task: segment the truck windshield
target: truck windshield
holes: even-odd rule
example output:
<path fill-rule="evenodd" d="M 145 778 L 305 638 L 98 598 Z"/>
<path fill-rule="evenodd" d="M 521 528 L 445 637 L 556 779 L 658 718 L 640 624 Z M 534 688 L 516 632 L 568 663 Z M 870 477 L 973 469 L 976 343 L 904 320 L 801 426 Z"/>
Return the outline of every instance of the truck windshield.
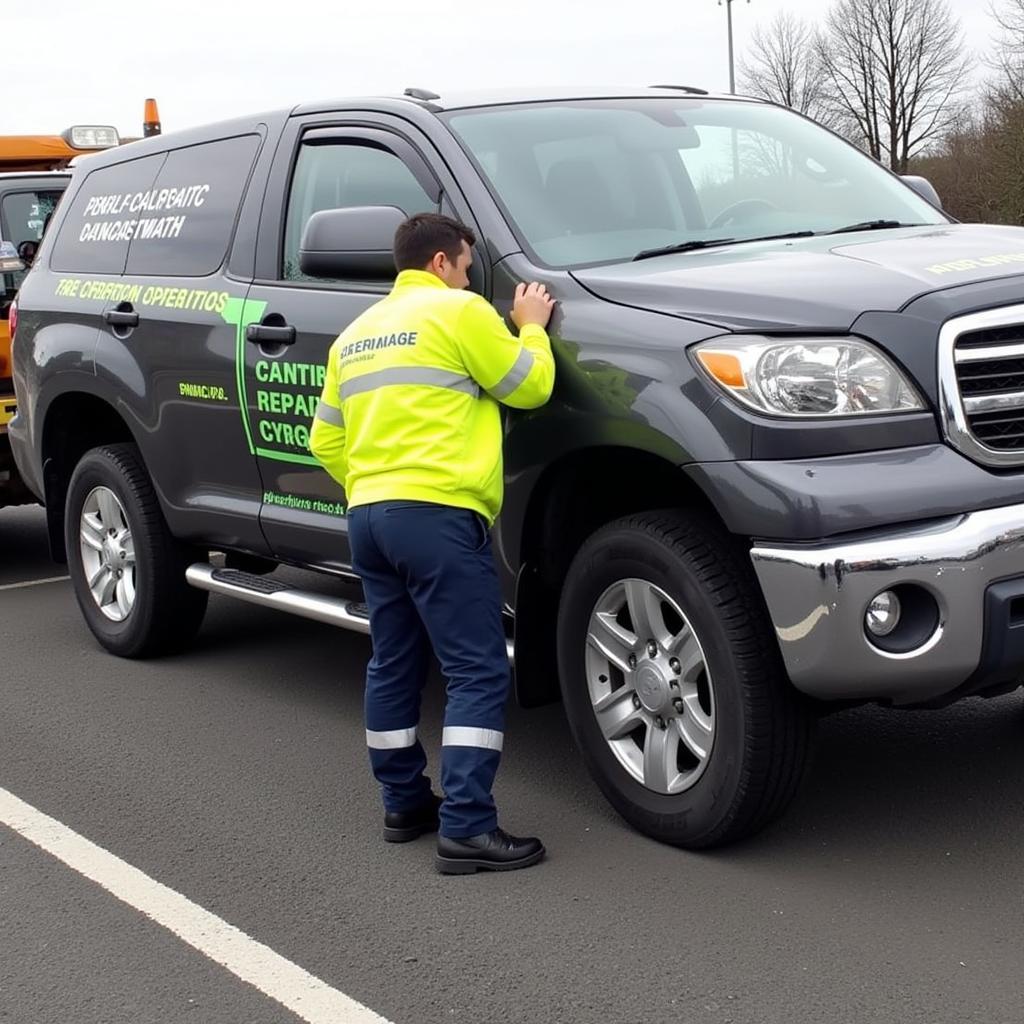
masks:
<path fill-rule="evenodd" d="M 456 110 L 444 116 L 453 132 L 470 153 L 531 254 L 550 267 L 570 267 L 631 259 L 641 251 L 724 237 L 738 241 L 795 232 L 825 233 L 862 222 L 893 221 L 902 224 L 945 224 L 943 215 L 868 156 L 816 124 L 784 108 L 752 102 L 654 97 L 637 99 L 570 101 Z"/>
<path fill-rule="evenodd" d="M 3 196 L 0 206 L 0 238 L 13 243 L 21 256 L 32 256 L 42 237 L 44 228 L 62 194 L 62 190 L 25 190 L 10 192 Z M 9 302 L 19 287 L 28 269 L 26 264 L 26 270 L 11 274 L 0 275 L 0 301 Z M 23 245 L 31 242 L 29 248 Z"/>

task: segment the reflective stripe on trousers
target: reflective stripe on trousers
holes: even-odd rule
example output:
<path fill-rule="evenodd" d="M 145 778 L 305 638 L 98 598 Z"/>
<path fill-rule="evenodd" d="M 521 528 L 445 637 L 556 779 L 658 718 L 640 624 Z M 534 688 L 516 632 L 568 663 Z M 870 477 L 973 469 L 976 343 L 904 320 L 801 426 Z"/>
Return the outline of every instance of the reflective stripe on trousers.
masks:
<path fill-rule="evenodd" d="M 498 824 L 491 790 L 500 759 L 510 675 L 501 609 L 501 596 L 488 530 L 478 514 L 469 510 L 414 502 L 385 502 L 352 508 L 349 517 L 349 535 L 355 571 L 360 575 L 370 614 L 373 655 L 366 674 L 366 726 L 369 737 L 398 735 L 404 740 L 419 717 L 420 695 L 427 676 L 431 645 L 436 653 L 448 685 L 440 766 L 445 799 L 441 809 L 441 830 L 446 836 L 463 837 L 490 831 Z M 408 746 L 370 744 L 370 759 L 388 810 L 407 810 L 425 801 L 429 790 L 424 749 L 417 738 Z"/>
<path fill-rule="evenodd" d="M 476 748 L 501 752 L 503 745 L 504 734 L 500 731 L 473 727 L 445 727 L 443 730 L 442 745 L 446 747 L 453 746 L 474 747 Z"/>
<path fill-rule="evenodd" d="M 400 749 L 411 747 L 416 743 L 416 727 L 411 728 L 379 731 L 366 730 L 366 740 L 368 748 L 381 750 Z"/>

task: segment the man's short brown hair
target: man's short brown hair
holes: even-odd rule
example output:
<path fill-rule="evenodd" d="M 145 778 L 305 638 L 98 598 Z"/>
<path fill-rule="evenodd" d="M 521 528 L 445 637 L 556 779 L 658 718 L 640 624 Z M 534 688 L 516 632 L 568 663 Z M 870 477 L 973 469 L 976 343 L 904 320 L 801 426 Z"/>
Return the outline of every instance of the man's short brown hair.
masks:
<path fill-rule="evenodd" d="M 443 252 L 453 264 L 461 252 L 463 241 L 472 247 L 476 242 L 475 234 L 469 227 L 450 217 L 432 213 L 419 213 L 410 217 L 399 226 L 394 237 L 393 247 L 395 266 L 400 271 L 411 269 L 425 269 L 437 252 Z"/>

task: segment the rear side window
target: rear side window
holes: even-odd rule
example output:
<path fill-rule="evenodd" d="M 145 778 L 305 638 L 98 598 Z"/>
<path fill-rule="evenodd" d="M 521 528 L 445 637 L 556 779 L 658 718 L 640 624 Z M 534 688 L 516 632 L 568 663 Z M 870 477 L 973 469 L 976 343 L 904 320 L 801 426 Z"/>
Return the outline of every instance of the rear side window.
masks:
<path fill-rule="evenodd" d="M 61 222 L 51 257 L 51 268 L 57 271 L 119 274 L 124 272 L 133 225 L 142 214 L 131 211 L 132 196 L 148 194 L 165 159 L 163 153 L 102 168 L 89 173 L 75 194 Z"/>
<path fill-rule="evenodd" d="M 248 135 L 188 147 L 169 153 L 139 217 L 128 251 L 127 274 L 157 276 L 206 276 L 216 271 L 225 259 L 239 208 L 260 144 L 260 136 Z"/>
<path fill-rule="evenodd" d="M 64 216 L 51 259 L 52 269 L 60 271 L 160 276 L 208 276 L 224 262 L 238 210 L 260 143 L 259 135 L 247 135 L 193 146 L 99 169 L 89 174 Z"/>

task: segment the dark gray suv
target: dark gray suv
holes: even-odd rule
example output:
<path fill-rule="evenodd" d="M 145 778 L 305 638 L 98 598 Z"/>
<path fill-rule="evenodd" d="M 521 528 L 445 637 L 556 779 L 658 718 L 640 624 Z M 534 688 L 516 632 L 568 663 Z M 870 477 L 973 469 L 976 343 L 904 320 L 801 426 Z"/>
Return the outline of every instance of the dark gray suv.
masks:
<path fill-rule="evenodd" d="M 391 285 L 386 259 L 395 211 L 444 210 L 471 224 L 480 238 L 472 286 L 505 311 L 519 281 L 540 279 L 559 300 L 552 327 L 558 382 L 548 407 L 507 416 L 505 509 L 496 529 L 519 699 L 528 705 L 562 697 L 575 738 L 598 785 L 629 822 L 658 839 L 697 848 L 749 835 L 784 809 L 801 779 L 816 714 L 859 701 L 926 706 L 1017 687 L 1024 658 L 1024 230 L 953 224 L 925 181 L 902 181 L 836 136 L 785 108 L 679 87 L 632 93 L 443 97 L 412 89 L 406 96 L 321 103 L 132 143 L 79 167 L 21 294 L 13 361 L 19 412 L 10 427 L 20 471 L 47 508 L 54 557 L 67 560 L 83 615 L 101 644 L 131 658 L 179 648 L 197 632 L 211 591 L 366 631 L 365 609 L 345 595 L 294 589 L 272 575 L 281 563 L 349 577 L 344 496 L 307 452 L 308 434 L 330 341 Z"/>

